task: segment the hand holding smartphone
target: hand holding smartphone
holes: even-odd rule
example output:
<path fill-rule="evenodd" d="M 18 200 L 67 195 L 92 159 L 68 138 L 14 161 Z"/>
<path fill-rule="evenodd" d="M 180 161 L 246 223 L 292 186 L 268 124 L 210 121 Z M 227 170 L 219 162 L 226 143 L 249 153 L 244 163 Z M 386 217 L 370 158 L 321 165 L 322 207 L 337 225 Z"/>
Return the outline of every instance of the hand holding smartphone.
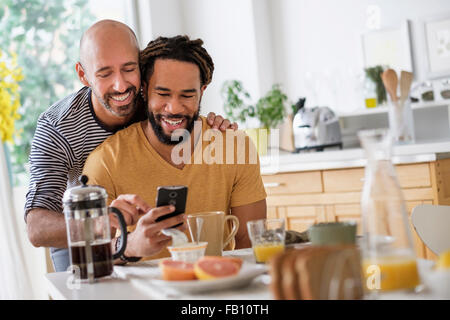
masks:
<path fill-rule="evenodd" d="M 161 186 L 157 188 L 157 192 L 156 207 L 171 205 L 175 206 L 175 211 L 169 214 L 160 217 L 155 220 L 156 222 L 161 221 L 185 212 L 188 188 L 185 186 Z M 183 224 L 179 224 L 172 227 L 175 228 Z"/>

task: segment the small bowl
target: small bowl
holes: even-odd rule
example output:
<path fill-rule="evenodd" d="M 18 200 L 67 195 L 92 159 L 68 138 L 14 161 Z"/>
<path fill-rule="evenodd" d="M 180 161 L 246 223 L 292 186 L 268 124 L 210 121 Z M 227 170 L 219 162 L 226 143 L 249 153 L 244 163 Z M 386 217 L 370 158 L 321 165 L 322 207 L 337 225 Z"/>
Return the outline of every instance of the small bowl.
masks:
<path fill-rule="evenodd" d="M 308 230 L 309 238 L 312 245 L 329 245 L 352 244 L 356 244 L 356 223 L 352 222 L 334 222 L 332 223 L 319 223 L 311 226 Z"/>
<path fill-rule="evenodd" d="M 450 270 L 437 270 L 430 268 L 422 273 L 421 277 L 424 283 L 429 289 L 431 293 L 435 299 L 450 299 Z"/>
<path fill-rule="evenodd" d="M 204 256 L 206 248 L 208 243 L 206 242 L 202 242 L 196 243 L 190 242 L 177 246 L 169 246 L 168 249 L 172 257 L 172 260 L 194 263 L 200 258 Z"/>

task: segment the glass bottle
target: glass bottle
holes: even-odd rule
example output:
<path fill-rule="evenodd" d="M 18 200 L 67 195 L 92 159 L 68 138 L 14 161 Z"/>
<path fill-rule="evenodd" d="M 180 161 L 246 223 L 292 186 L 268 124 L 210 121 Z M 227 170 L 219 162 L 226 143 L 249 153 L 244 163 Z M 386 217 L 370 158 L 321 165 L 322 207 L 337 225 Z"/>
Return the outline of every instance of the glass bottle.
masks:
<path fill-rule="evenodd" d="M 391 160 L 392 138 L 390 132 L 386 129 L 359 131 L 358 136 L 366 153 L 367 161 L 365 172 L 365 178 L 361 201 L 363 234 L 362 247 L 363 273 L 365 277 L 365 289 L 376 296 L 378 292 L 413 289 L 420 283 L 417 267 L 416 259 L 410 232 L 406 208 L 402 192 L 397 179 L 395 170 Z"/>
<path fill-rule="evenodd" d="M 364 94 L 365 104 L 366 108 L 374 108 L 377 106 L 377 102 L 376 85 L 372 80 L 366 77 L 364 83 Z"/>

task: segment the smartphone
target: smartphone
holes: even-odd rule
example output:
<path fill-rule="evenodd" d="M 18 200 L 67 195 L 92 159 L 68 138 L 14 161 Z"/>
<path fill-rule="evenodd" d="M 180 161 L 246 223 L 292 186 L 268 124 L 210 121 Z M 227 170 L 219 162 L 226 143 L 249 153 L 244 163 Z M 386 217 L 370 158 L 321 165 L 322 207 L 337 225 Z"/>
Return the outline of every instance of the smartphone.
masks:
<path fill-rule="evenodd" d="M 175 211 L 169 214 L 160 217 L 155 220 L 156 222 L 161 221 L 185 212 L 186 203 L 187 197 L 187 193 L 188 189 L 187 186 L 161 186 L 157 188 L 156 208 L 157 207 L 171 205 L 175 205 Z M 181 222 L 180 224 L 173 226 L 173 228 L 183 225 Z"/>

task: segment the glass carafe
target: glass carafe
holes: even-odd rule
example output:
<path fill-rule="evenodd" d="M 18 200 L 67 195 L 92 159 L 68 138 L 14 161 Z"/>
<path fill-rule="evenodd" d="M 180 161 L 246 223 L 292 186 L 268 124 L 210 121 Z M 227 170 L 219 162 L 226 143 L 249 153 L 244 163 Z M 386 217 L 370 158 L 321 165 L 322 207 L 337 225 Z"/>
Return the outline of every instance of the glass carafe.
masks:
<path fill-rule="evenodd" d="M 407 290 L 414 289 L 419 283 L 416 259 L 413 247 L 406 208 L 402 192 L 398 182 L 394 166 L 391 161 L 392 137 L 388 129 L 377 129 L 357 132 L 367 157 L 367 163 L 365 171 L 365 178 L 361 201 L 363 236 L 362 242 L 363 270 L 365 277 L 365 287 L 371 293 L 400 290 Z"/>

